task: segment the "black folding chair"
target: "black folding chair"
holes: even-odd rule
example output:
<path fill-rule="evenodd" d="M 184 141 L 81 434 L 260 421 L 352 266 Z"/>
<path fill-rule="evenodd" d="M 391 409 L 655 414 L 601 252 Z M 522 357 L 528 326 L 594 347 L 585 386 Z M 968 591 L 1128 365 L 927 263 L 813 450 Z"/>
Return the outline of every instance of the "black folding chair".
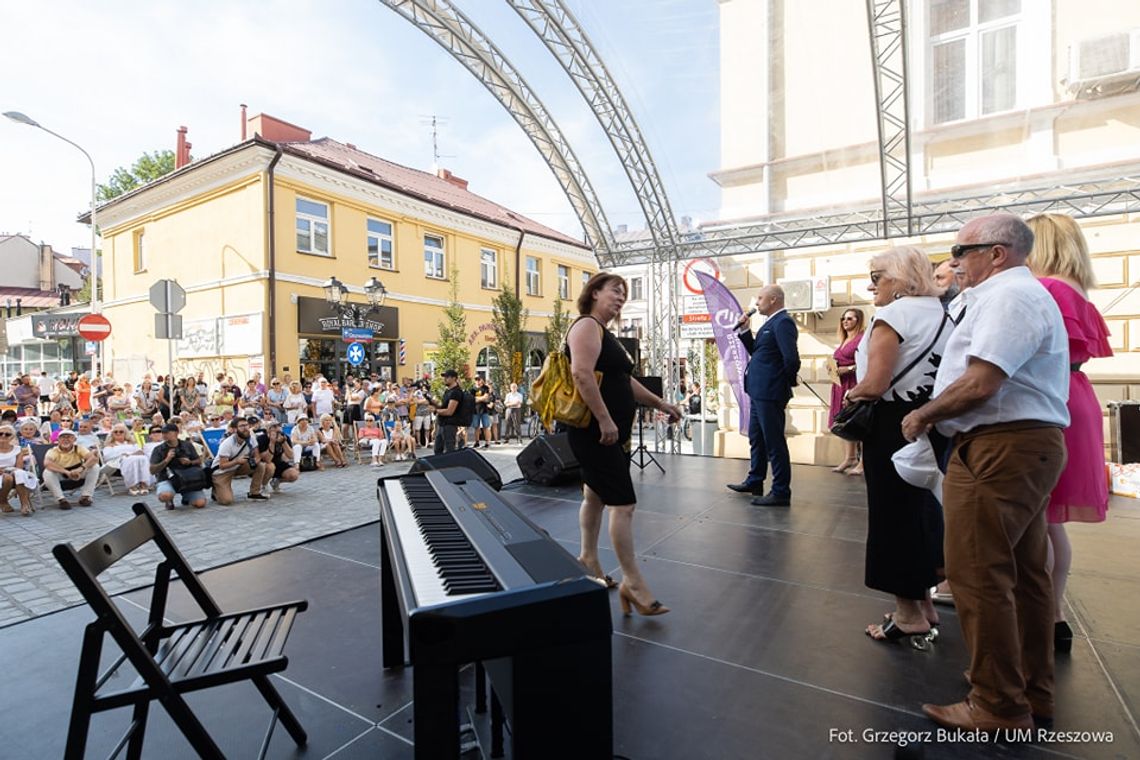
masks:
<path fill-rule="evenodd" d="M 140 759 L 150 701 L 158 700 L 201 758 L 226 757 L 185 702 L 184 693 L 244 680 L 251 681 L 274 711 L 258 757 L 264 757 L 279 718 L 299 747 L 307 743 L 306 733 L 267 676 L 286 669 L 289 660 L 282 653 L 297 613 L 307 610 L 307 600 L 224 614 L 147 506 L 138 502 L 131 507 L 137 516 L 78 550 L 68 543 L 55 545 L 52 552 L 98 617 L 85 629 L 65 753 L 66 760 L 83 758 L 92 714 L 129 705 L 133 707 L 132 722 L 109 757 L 114 758 L 127 746 L 127 758 Z M 123 557 L 152 540 L 165 558 L 157 565 L 148 624 L 138 635 L 97 580 L 99 575 Z M 166 625 L 165 611 L 172 572 L 182 583 L 206 616 L 193 622 Z M 98 691 L 125 662 L 129 662 L 139 676 L 128 688 L 102 694 Z M 98 670 L 105 633 L 109 633 L 123 653 L 103 674 Z"/>

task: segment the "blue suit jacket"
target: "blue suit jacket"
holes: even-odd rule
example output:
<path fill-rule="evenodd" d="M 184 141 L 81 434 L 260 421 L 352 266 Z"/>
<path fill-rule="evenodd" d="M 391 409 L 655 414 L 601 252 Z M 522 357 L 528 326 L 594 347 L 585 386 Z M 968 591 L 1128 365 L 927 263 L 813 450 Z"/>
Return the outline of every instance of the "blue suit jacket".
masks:
<path fill-rule="evenodd" d="M 800 366 L 797 342 L 798 331 L 795 322 L 786 311 L 782 311 L 767 320 L 754 337 L 748 329 L 739 334 L 739 338 L 751 355 L 745 373 L 745 390 L 753 401 L 766 401 L 787 402 L 792 396 L 792 387 L 797 384 L 796 379 Z"/>

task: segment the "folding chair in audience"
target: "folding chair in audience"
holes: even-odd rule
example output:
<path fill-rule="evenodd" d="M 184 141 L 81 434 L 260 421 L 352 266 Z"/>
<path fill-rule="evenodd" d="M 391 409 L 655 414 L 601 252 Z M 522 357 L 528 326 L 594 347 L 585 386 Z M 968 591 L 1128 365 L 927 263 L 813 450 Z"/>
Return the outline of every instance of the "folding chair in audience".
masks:
<path fill-rule="evenodd" d="M 80 760 L 84 754 L 92 714 L 125 706 L 133 706 L 132 721 L 112 753 L 113 758 L 126 746 L 128 759 L 141 757 L 150 702 L 158 700 L 200 758 L 226 757 L 187 704 L 185 693 L 241 681 L 251 681 L 273 711 L 258 757 L 264 757 L 278 719 L 299 747 L 308 743 L 305 731 L 267 676 L 285 670 L 289 660 L 282 652 L 298 613 L 308 609 L 304 600 L 226 614 L 221 610 L 150 510 L 142 502 L 132 505 L 135 517 L 77 550 L 69 543 L 57 544 L 52 552 L 98 618 L 85 628 L 64 759 Z M 147 625 L 140 634 L 134 630 L 98 581 L 98 576 L 128 554 L 152 541 L 164 557 L 157 565 Z M 171 576 L 176 574 L 205 616 L 187 623 L 166 624 L 166 607 Z M 125 662 L 139 675 L 129 687 L 99 692 Z M 100 676 L 99 667 L 105 633 L 110 635 L 123 653 Z"/>

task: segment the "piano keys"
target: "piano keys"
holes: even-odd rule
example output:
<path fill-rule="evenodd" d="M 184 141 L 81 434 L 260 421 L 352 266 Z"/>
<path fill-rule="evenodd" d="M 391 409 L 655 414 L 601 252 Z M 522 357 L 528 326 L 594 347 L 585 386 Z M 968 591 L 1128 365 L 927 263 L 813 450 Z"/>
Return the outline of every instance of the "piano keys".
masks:
<path fill-rule="evenodd" d="M 381 534 L 382 655 L 384 668 L 412 664 L 416 758 L 458 757 L 459 750 L 459 668 L 481 660 L 502 705 L 510 730 L 514 758 L 565 756 L 584 758 L 612 758 L 611 611 L 606 589 L 587 575 L 576 559 L 466 468 L 451 468 L 382 479 L 378 482 Z"/>

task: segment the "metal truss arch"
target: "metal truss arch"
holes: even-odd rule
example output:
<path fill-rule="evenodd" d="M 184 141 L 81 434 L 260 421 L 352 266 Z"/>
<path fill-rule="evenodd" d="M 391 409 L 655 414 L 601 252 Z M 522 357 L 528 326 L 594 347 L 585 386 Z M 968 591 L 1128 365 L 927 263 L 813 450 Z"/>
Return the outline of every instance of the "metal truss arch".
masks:
<path fill-rule="evenodd" d="M 678 296 L 676 274 L 678 231 L 662 180 L 635 119 L 617 85 L 579 23 L 561 0 L 506 0 L 538 37 L 561 65 L 594 113 L 622 163 L 645 217 L 652 244 L 650 287 L 650 363 L 655 370 L 663 373 L 666 398 L 672 398 L 680 383 L 678 359 L 680 353 Z M 671 440 L 673 450 L 679 450 L 679 441 Z"/>
<path fill-rule="evenodd" d="M 587 240 L 600 260 L 612 264 L 612 253 L 615 247 L 613 235 L 602 206 L 582 166 L 549 112 L 506 57 L 475 24 L 447 0 L 380 0 L 434 40 L 482 83 L 522 128 L 552 171 L 571 204 L 585 232 Z"/>
<path fill-rule="evenodd" d="M 881 178 L 883 238 L 911 236 L 914 230 L 911 203 L 909 106 L 907 67 L 907 37 L 905 0 L 866 0 L 875 95 Z"/>

